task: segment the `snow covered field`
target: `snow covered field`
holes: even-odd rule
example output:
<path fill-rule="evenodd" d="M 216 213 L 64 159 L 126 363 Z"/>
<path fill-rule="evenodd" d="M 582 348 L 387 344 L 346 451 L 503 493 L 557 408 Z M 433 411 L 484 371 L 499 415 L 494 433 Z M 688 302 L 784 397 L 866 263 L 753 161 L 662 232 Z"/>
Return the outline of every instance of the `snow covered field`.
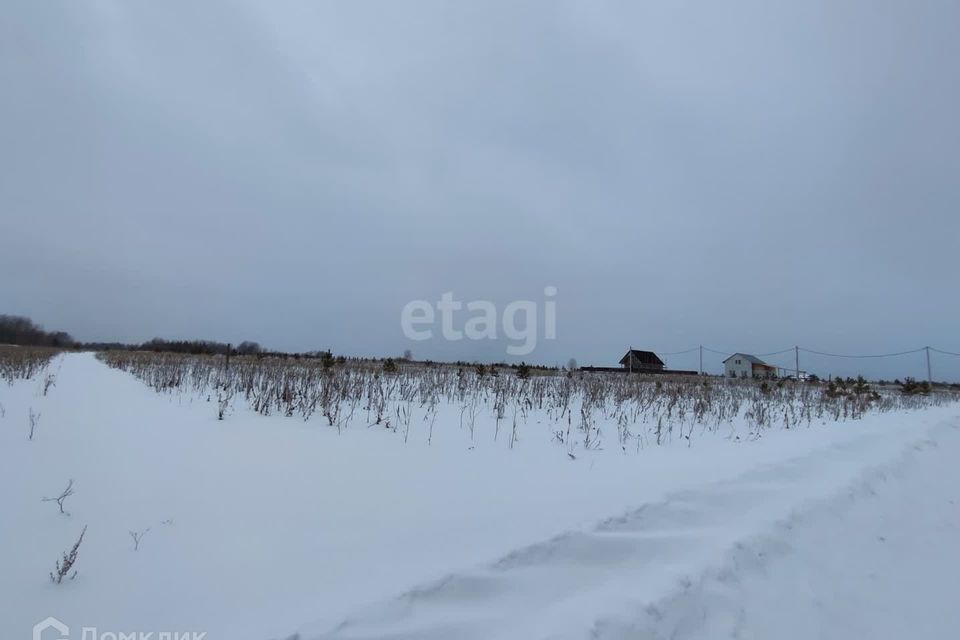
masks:
<path fill-rule="evenodd" d="M 520 429 L 519 446 L 510 447 L 509 429 L 494 443 L 490 416 L 482 415 L 476 439 L 463 437 L 458 406 L 438 408 L 429 445 L 427 420 L 415 418 L 409 438 L 381 427 L 334 429 L 323 420 L 259 415 L 236 401 L 224 421 L 217 420 L 217 399 L 186 393 L 158 394 L 132 375 L 106 366 L 91 354 L 66 354 L 50 364 L 57 383 L 44 396 L 41 376 L 0 387 L 0 638 L 28 638 L 34 623 L 53 615 L 76 630 L 86 626 L 114 632 L 203 631 L 209 640 L 266 640 L 299 634 L 304 638 L 811 638 L 953 638 L 960 626 L 953 582 L 960 569 L 960 406 L 949 404 L 919 410 L 869 414 L 857 421 L 816 420 L 788 430 L 771 428 L 752 438 L 737 416 L 730 427 L 624 452 L 617 445 L 569 454 L 534 417 Z M 74 580 L 54 586 L 46 575 L 87 525 Z M 68 516 L 41 498 L 58 495 L 72 478 L 75 491 L 64 503 Z M 28 440 L 30 413 L 39 414 L 33 440 Z M 145 532 L 136 551 L 129 531 Z"/>

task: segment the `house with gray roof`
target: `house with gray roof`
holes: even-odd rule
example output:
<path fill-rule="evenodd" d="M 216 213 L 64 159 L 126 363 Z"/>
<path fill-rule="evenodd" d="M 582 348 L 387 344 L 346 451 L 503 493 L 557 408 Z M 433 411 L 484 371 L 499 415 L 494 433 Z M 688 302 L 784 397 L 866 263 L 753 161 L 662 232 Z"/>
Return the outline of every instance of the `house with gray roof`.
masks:
<path fill-rule="evenodd" d="M 725 374 L 727 377 L 750 378 L 769 378 L 776 377 L 777 371 L 777 367 L 766 363 L 755 356 L 742 353 L 735 353 L 723 361 Z"/>

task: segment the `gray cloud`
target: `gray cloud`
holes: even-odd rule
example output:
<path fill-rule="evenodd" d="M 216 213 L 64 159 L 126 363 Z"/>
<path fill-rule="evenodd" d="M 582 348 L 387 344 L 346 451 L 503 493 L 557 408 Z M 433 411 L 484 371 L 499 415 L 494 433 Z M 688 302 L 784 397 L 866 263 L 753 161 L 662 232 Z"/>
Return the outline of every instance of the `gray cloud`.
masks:
<path fill-rule="evenodd" d="M 960 230 L 960 135 L 955 2 L 681 3 L 349 3 L 103 2 L 13 2 L 0 26 L 0 201 L 2 208 L 0 307 L 89 339 L 143 340 L 155 336 L 258 340 L 271 347 L 375 355 L 413 349 L 420 357 L 501 359 L 502 343 L 409 343 L 400 332 L 399 311 L 407 301 L 453 291 L 460 299 L 541 300 L 544 285 L 558 286 L 558 340 L 540 341 L 534 361 L 609 363 L 629 345 L 672 351 L 701 343 L 724 349 L 763 352 L 798 344 L 833 352 L 895 351 L 931 343 L 958 352 L 955 254 Z M 808 361 L 819 372 L 923 375 L 922 357 L 885 361 Z M 960 378 L 960 359 L 940 357 L 939 376 Z M 670 361 L 675 367 L 697 366 L 685 356 Z"/>

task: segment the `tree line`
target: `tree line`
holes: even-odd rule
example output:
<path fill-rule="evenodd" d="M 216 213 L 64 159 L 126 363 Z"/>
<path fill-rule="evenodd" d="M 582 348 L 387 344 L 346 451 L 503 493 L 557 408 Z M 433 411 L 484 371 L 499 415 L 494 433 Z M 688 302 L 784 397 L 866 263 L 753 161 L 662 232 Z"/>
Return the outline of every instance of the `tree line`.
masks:
<path fill-rule="evenodd" d="M 173 340 L 156 337 L 140 344 L 130 344 L 119 342 L 83 342 L 73 339 L 71 335 L 62 331 L 47 331 L 27 317 L 0 314 L 0 345 L 37 346 L 96 351 L 138 351 L 204 355 L 231 355 L 304 359 L 320 359 L 327 368 L 348 362 L 346 356 L 336 356 L 328 350 L 319 350 L 300 353 L 290 353 L 265 349 L 256 341 L 243 341 L 237 345 L 211 340 Z M 528 377 L 532 367 L 526 363 L 512 363 L 502 362 L 483 365 L 476 362 L 457 361 L 450 363 L 435 362 L 431 360 L 415 361 L 411 350 L 406 350 L 400 358 L 384 358 L 386 369 L 395 370 L 399 363 L 417 363 L 423 366 L 453 366 L 463 369 L 479 368 L 495 375 L 497 370 L 516 370 L 521 377 Z M 369 358 L 353 357 L 348 360 L 360 362 L 381 362 L 380 358 Z M 535 366 L 538 370 L 555 370 L 559 367 Z M 572 367 L 576 368 L 576 362 L 572 361 Z"/>
<path fill-rule="evenodd" d="M 61 331 L 47 331 L 26 317 L 10 315 L 0 315 L 0 344 L 24 346 L 39 346 L 65 348 L 76 346 L 76 342 L 68 333 Z"/>
<path fill-rule="evenodd" d="M 223 355 L 229 353 L 237 355 L 254 355 L 266 353 L 257 342 L 245 341 L 235 346 L 222 342 L 206 340 L 169 340 L 161 338 L 155 338 L 140 344 L 127 344 L 119 342 L 90 342 L 86 343 L 75 340 L 69 333 L 62 331 L 48 331 L 28 318 L 23 316 L 0 314 L 0 345 L 31 346 L 84 349 L 101 351 L 112 350 L 126 350 L 216 355 Z"/>

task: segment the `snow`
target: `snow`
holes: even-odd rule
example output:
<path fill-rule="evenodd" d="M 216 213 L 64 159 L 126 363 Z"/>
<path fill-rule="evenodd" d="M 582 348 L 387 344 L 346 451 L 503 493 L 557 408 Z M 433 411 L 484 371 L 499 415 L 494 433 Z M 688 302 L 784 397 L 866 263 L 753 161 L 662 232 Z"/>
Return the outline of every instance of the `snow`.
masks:
<path fill-rule="evenodd" d="M 960 489 L 955 465 L 960 437 L 956 428 L 933 430 L 930 438 L 908 448 L 890 463 L 865 473 L 860 482 L 824 502 L 789 519 L 728 557 L 725 572 L 707 575 L 698 587 L 672 604 L 675 611 L 686 611 L 691 601 L 709 604 L 710 615 L 678 637 L 805 638 L 870 638 L 876 640 L 956 638 L 960 623 L 956 584 L 960 569 Z"/>
<path fill-rule="evenodd" d="M 719 433 L 625 455 L 618 450 L 579 452 L 575 461 L 530 424 L 513 450 L 484 434 L 470 447 L 458 433 L 458 408 L 442 411 L 428 446 L 425 424 L 415 423 L 408 442 L 378 427 L 335 430 L 320 420 L 260 416 L 237 406 L 223 422 L 216 419 L 216 403 L 183 395 L 159 395 L 131 375 L 107 367 L 90 354 L 66 354 L 52 364 L 57 383 L 44 397 L 38 378 L 0 387 L 0 638 L 26 638 L 35 623 L 53 615 L 72 627 L 119 631 L 205 630 L 208 640 L 266 640 L 300 633 L 302 638 L 407 638 L 860 637 L 869 631 L 872 637 L 946 637 L 960 625 L 947 580 L 960 570 L 957 499 L 960 413 L 956 406 L 874 415 L 855 421 L 769 431 L 759 440 L 736 442 Z M 46 575 L 88 524 L 74 580 L 53 586 Z M 58 495 L 72 478 L 76 493 L 65 501 L 66 517 L 42 497 Z M 29 411 L 40 413 L 34 440 L 27 440 Z M 128 532 L 148 529 L 136 552 Z"/>

